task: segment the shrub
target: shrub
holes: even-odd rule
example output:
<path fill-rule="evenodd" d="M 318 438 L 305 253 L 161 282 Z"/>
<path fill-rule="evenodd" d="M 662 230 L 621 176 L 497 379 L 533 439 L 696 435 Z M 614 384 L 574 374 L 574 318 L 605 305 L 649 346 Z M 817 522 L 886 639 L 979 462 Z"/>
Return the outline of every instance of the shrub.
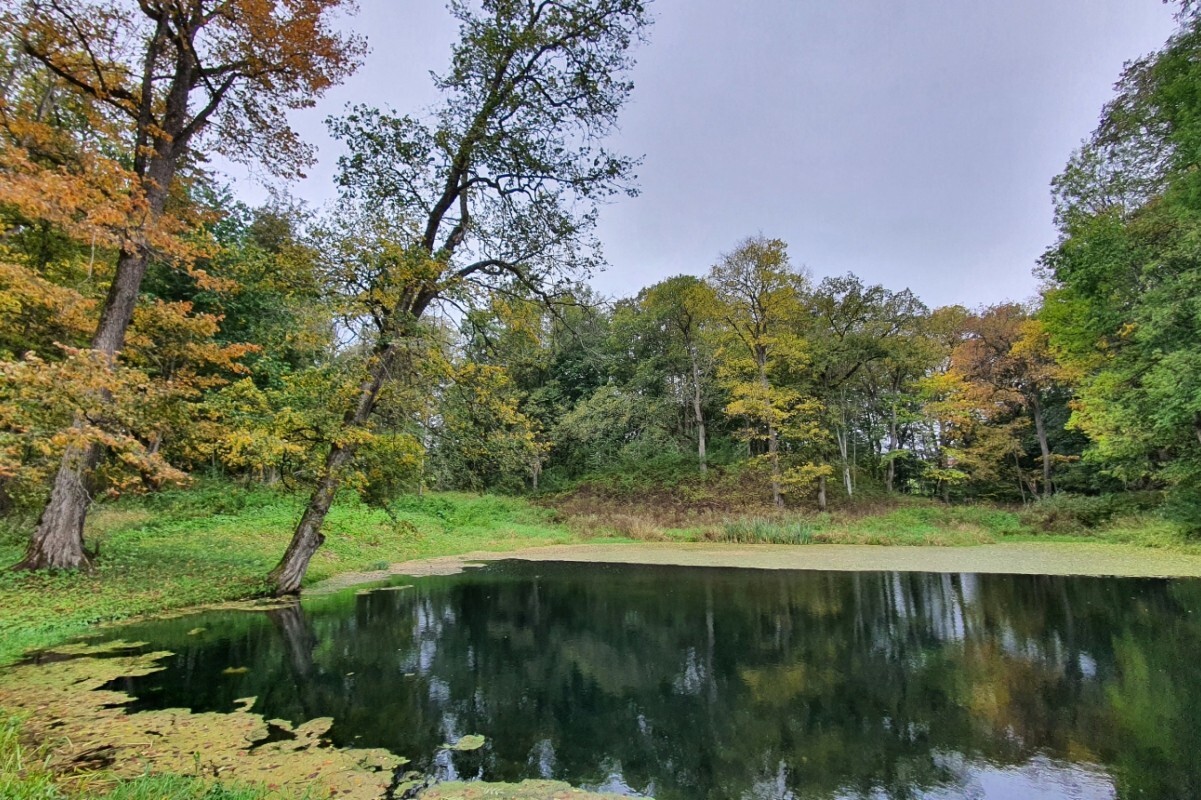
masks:
<path fill-rule="evenodd" d="M 1096 496 L 1061 494 L 1041 499 L 1022 511 L 1021 520 L 1024 525 L 1036 531 L 1048 533 L 1082 533 L 1097 529 L 1118 517 L 1133 515 L 1160 507 L 1162 499 L 1158 492 L 1129 492 Z"/>

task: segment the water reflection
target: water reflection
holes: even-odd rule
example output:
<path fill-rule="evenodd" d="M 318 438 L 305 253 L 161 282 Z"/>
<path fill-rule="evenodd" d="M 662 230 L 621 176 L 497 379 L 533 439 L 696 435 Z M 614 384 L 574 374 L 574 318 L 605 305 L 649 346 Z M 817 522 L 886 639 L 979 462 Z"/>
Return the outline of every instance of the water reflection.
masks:
<path fill-rule="evenodd" d="M 293 721 L 332 715 L 336 743 L 387 747 L 441 778 L 501 780 L 552 778 L 606 791 L 675 798 L 1136 798 L 1201 797 L 1201 581 L 883 573 L 779 572 L 510 562 L 456 576 L 421 579 L 410 588 L 328 598 L 264 615 L 217 614 L 149 624 L 120 632 L 177 652 L 166 671 L 124 682 L 143 707 L 232 708 L 235 698 L 256 695 L 256 712 Z M 483 750 L 459 753 L 438 749 L 474 732 L 488 737 Z M 223 675 L 230 666 L 250 668 L 246 674 Z"/>

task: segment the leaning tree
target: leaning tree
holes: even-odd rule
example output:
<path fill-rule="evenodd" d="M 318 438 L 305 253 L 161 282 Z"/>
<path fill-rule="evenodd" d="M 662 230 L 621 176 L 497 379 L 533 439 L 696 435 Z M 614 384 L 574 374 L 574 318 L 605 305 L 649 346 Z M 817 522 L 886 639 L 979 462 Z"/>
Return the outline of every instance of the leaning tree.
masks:
<path fill-rule="evenodd" d="M 423 315 L 434 305 L 450 301 L 464 308 L 506 289 L 550 300 L 558 289 L 585 275 L 600 262 L 593 234 L 599 201 L 616 193 L 631 193 L 636 161 L 613 153 L 603 145 L 631 91 L 632 48 L 650 23 L 645 0 L 453 0 L 449 8 L 461 25 L 449 70 L 434 78 L 444 100 L 425 119 L 358 106 L 330 125 L 349 151 L 340 161 L 340 183 L 345 202 L 395 221 L 392 256 L 371 264 L 369 285 L 359 290 L 369 301 L 371 342 L 359 383 L 289 547 L 270 577 L 276 594 L 297 593 L 310 560 L 323 541 L 321 526 L 389 377 L 400 371 Z"/>

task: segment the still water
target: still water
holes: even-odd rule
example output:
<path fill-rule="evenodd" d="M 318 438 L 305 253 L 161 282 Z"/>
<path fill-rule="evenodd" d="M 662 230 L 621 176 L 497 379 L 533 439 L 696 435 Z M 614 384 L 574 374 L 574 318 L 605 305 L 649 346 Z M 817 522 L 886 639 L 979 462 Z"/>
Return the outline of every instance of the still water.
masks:
<path fill-rule="evenodd" d="M 232 711 L 237 698 L 256 696 L 255 712 L 296 722 L 327 716 L 336 719 L 330 734 L 336 744 L 388 748 L 428 774 L 446 779 L 504 781 L 549 777 L 592 789 L 670 800 L 783 800 L 787 798 L 1201 798 L 1201 581 L 922 573 L 848 573 L 502 562 L 454 576 L 408 579 L 383 590 L 317 598 L 297 608 L 260 613 L 213 613 L 122 628 L 118 635 L 175 652 L 164 671 L 114 684 L 139 698 L 134 708 L 185 707 L 200 711 Z M 440 749 L 469 733 L 486 736 L 484 748 L 468 753 Z"/>

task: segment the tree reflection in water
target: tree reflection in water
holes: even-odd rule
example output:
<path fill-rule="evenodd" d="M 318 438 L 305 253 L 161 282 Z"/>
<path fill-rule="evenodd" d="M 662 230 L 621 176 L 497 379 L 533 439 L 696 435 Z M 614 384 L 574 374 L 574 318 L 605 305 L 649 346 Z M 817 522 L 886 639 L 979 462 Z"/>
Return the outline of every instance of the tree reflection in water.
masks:
<path fill-rule="evenodd" d="M 231 708 L 236 697 L 258 696 L 255 711 L 296 721 L 332 715 L 335 743 L 387 747 L 439 777 L 512 781 L 539 776 L 610 791 L 653 794 L 661 800 L 704 798 L 1201 797 L 1201 581 L 914 573 L 840 573 L 506 562 L 454 576 L 417 579 L 412 588 L 332 597 L 262 615 L 217 614 L 146 624 L 120 633 L 177 652 L 164 672 L 123 682 L 144 707 Z M 444 752 L 438 747 L 471 733 L 485 734 L 488 744 L 477 752 Z M 228 666 L 249 666 L 245 675 L 222 675 Z M 199 624 L 207 634 L 187 636 Z"/>

